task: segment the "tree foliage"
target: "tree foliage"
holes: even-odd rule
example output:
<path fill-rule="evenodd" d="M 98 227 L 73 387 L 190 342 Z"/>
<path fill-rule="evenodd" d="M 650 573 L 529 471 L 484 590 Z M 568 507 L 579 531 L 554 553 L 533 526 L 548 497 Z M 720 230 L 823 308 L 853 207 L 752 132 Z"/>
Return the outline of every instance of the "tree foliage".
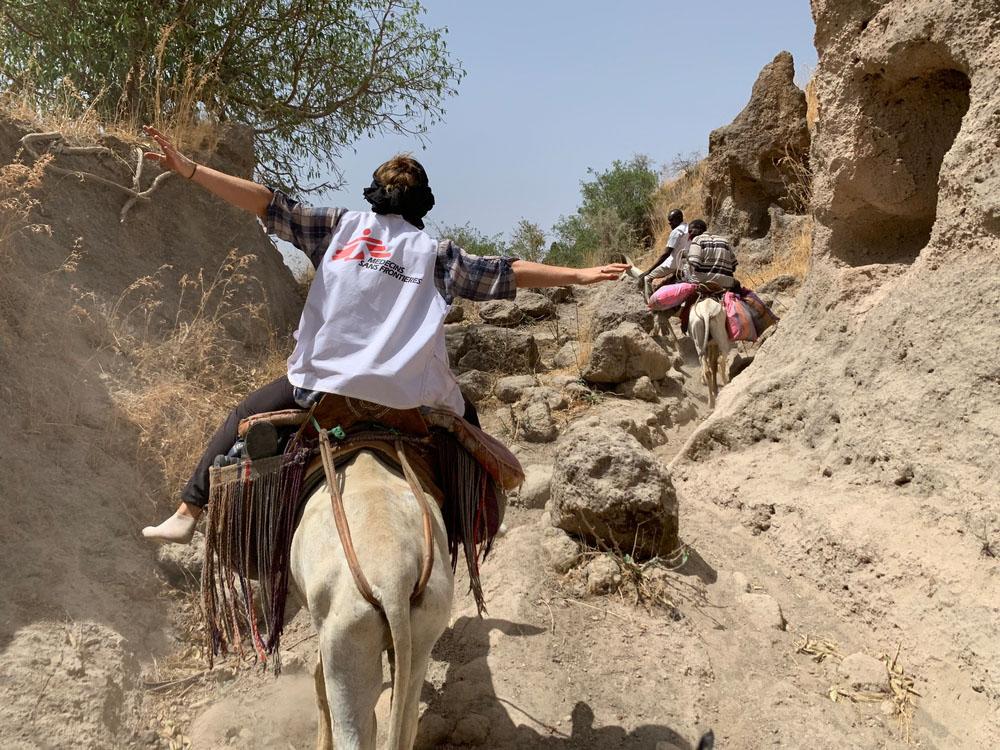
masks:
<path fill-rule="evenodd" d="M 0 5 L 0 83 L 7 87 L 31 87 L 40 102 L 68 81 L 105 120 L 139 124 L 169 117 L 204 116 L 247 124 L 255 130 L 261 177 L 296 190 L 336 167 L 334 159 L 361 136 L 390 132 L 421 134 L 443 115 L 443 104 L 465 73 L 448 54 L 444 29 L 426 27 L 418 0 L 65 0 L 1 0 Z"/>
<path fill-rule="evenodd" d="M 508 248 L 501 233 L 493 235 L 486 235 L 469 223 L 462 225 L 438 226 L 434 227 L 437 236 L 442 239 L 449 239 L 469 254 L 480 256 L 501 256 L 508 255 Z"/>
<path fill-rule="evenodd" d="M 581 182 L 581 204 L 576 213 L 560 219 L 553 228 L 557 237 L 547 257 L 548 262 L 579 266 L 602 262 L 614 257 L 649 245 L 653 235 L 652 217 L 653 195 L 658 185 L 658 176 L 654 164 L 647 156 L 638 155 L 627 161 L 615 160 L 609 169 L 599 172 L 591 168 L 587 171 L 593 178 Z"/>
<path fill-rule="evenodd" d="M 539 262 L 544 258 L 546 237 L 544 232 L 537 224 L 522 218 L 513 230 L 509 247 L 509 254 L 528 261 Z"/>

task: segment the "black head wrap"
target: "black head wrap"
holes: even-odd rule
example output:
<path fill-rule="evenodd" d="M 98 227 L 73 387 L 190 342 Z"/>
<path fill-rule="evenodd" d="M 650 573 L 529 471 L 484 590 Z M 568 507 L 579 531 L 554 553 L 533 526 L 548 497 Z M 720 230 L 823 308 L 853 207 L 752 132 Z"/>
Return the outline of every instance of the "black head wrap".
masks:
<path fill-rule="evenodd" d="M 370 203 L 374 212 L 378 214 L 399 214 L 407 221 L 420 229 L 424 228 L 423 218 L 435 204 L 434 196 L 429 186 L 399 187 L 386 187 L 374 176 L 371 186 L 363 190 L 364 198 Z"/>

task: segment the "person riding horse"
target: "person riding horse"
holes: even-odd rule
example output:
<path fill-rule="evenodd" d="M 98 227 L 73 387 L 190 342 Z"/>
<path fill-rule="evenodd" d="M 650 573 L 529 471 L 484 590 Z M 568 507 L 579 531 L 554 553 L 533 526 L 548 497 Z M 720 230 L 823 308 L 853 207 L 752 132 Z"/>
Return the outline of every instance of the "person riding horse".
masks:
<path fill-rule="evenodd" d="M 143 528 L 143 536 L 156 542 L 188 543 L 209 497 L 209 469 L 217 455 L 226 453 L 236 440 L 239 421 L 251 415 L 291 408 L 308 408 L 326 393 L 361 399 L 399 410 L 427 406 L 446 409 L 478 425 L 474 406 L 465 402 L 448 362 L 443 325 L 448 308 L 456 297 L 479 301 L 514 298 L 517 289 L 595 283 L 617 279 L 628 266 L 617 263 L 583 269 L 554 266 L 505 257 L 471 256 L 447 238 L 436 242 L 424 229 L 423 218 L 435 204 L 425 169 L 409 155 L 398 155 L 378 167 L 363 194 L 372 210 L 362 211 L 307 206 L 272 188 L 209 168 L 181 154 L 162 133 L 148 126 L 145 130 L 163 151 L 144 155 L 231 204 L 258 216 L 268 232 L 292 243 L 309 257 L 316 269 L 296 334 L 296 342 L 286 374 L 244 398 L 217 429 L 182 493 L 182 501 L 173 515 L 159 525 Z"/>

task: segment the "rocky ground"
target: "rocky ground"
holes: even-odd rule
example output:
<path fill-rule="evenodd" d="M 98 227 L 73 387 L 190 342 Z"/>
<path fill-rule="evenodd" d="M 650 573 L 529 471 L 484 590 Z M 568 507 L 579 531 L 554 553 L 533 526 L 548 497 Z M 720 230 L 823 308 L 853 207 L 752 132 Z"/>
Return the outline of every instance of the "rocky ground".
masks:
<path fill-rule="evenodd" d="M 771 540 L 787 536 L 794 501 L 814 479 L 777 471 L 769 492 L 745 491 L 741 483 L 759 468 L 752 453 L 707 478 L 699 465 L 686 462 L 669 477 L 662 472 L 702 422 L 707 401 L 688 350 L 663 339 L 666 373 L 651 356 L 630 358 L 653 370 L 649 390 L 630 382 L 586 385 L 579 374 L 601 358 L 597 339 L 581 369 L 574 364 L 531 375 L 462 376 L 465 382 L 491 382 L 491 390 L 478 394 L 486 427 L 512 440 L 529 476 L 507 513 L 508 529 L 483 569 L 489 614 L 478 619 L 471 596 L 457 596 L 451 626 L 437 645 L 425 688 L 419 747 L 691 748 L 703 731 L 712 728 L 722 748 L 938 746 L 920 697 L 929 689 L 923 674 L 913 671 L 913 643 L 888 640 L 875 621 L 844 605 L 839 581 L 854 583 L 846 570 L 858 560 L 831 562 L 833 577 L 792 562 Z M 301 611 L 285 633 L 284 674 L 276 679 L 249 666 L 228 662 L 207 673 L 193 648 L 162 669 L 146 698 L 144 741 L 169 746 L 266 748 L 312 746 L 315 728 L 311 666 L 316 648 L 310 625 Z M 656 488 L 654 503 L 678 506 L 683 551 L 665 550 L 650 563 L 639 563 L 586 535 L 571 536 L 553 524 L 578 499 L 567 495 L 565 477 L 575 465 L 594 466 L 605 454 L 616 467 L 594 479 L 584 494 L 605 495 L 628 485 L 629 512 L 642 512 L 644 495 Z M 587 290 L 554 307 L 559 321 L 524 321 L 506 329 L 510 346 L 545 369 L 567 344 L 587 348 L 575 336 L 577 317 L 588 320 L 596 309 L 619 316 L 627 333 L 645 325 L 640 305 L 632 305 L 633 287 L 626 283 L 609 291 Z M 469 308 L 449 337 L 463 342 L 497 311 Z M 166 562 L 179 591 L 192 590 Z M 389 672 L 380 712 L 388 716 Z M 535 355 L 522 337 L 534 338 Z"/>

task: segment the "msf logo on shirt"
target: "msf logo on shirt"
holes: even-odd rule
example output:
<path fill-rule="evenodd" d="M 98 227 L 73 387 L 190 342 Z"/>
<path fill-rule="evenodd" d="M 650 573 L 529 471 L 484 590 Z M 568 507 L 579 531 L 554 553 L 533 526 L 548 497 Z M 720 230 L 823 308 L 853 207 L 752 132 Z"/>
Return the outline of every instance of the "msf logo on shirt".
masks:
<path fill-rule="evenodd" d="M 342 260 L 354 260 L 363 261 L 369 258 L 384 259 L 392 256 L 382 241 L 371 236 L 371 229 L 364 229 L 361 235 L 352 239 L 335 253 L 331 260 L 335 261 Z"/>

